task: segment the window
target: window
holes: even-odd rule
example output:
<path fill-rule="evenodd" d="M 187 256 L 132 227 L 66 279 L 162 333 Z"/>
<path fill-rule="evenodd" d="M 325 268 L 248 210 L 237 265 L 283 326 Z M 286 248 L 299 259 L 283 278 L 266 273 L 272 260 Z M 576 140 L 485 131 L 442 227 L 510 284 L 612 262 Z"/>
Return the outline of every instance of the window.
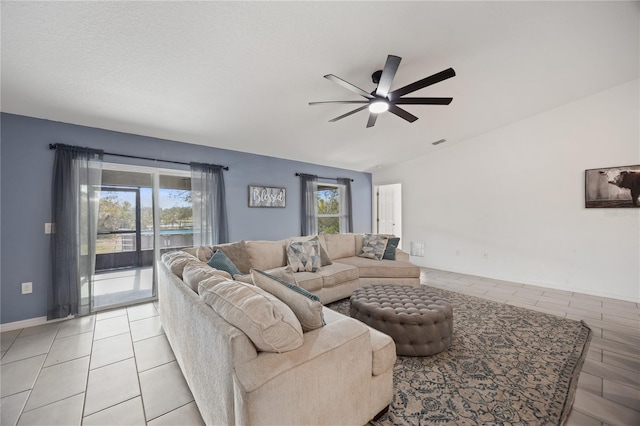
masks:
<path fill-rule="evenodd" d="M 318 226 L 318 234 L 336 234 L 341 232 L 340 227 L 340 189 L 337 185 L 323 184 L 318 184 L 317 196 Z"/>

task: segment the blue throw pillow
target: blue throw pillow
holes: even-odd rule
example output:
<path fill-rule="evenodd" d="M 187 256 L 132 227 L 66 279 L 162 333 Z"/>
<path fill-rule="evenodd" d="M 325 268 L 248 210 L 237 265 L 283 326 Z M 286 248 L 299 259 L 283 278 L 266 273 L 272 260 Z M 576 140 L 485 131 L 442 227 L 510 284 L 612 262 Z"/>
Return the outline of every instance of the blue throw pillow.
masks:
<path fill-rule="evenodd" d="M 394 260 L 396 260 L 395 255 L 395 251 L 399 243 L 400 239 L 399 237 L 394 237 L 396 238 L 389 238 L 385 250 L 383 257 L 383 259 Z"/>
<path fill-rule="evenodd" d="M 242 274 L 241 272 L 235 265 L 227 256 L 222 250 L 217 250 L 207 264 L 213 268 L 224 271 L 228 272 L 232 277 L 238 274 Z"/>

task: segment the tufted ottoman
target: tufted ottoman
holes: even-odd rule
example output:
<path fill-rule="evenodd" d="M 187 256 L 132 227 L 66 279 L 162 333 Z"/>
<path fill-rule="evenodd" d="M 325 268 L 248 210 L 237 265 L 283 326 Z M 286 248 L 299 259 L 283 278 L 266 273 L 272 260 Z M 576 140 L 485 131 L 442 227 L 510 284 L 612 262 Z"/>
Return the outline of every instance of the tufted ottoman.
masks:
<path fill-rule="evenodd" d="M 350 315 L 372 327 L 392 337 L 396 344 L 396 351 L 398 355 L 416 356 L 423 356 L 435 354 L 446 350 L 450 345 L 453 334 L 453 310 L 451 305 L 435 293 L 424 287 L 397 285 L 369 285 L 355 290 L 350 299 Z"/>

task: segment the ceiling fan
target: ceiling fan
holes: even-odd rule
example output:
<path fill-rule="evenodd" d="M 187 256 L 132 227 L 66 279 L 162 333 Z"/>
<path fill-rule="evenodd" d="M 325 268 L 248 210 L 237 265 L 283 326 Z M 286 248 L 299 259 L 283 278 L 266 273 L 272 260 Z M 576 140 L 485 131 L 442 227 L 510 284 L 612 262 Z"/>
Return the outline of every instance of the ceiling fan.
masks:
<path fill-rule="evenodd" d="M 332 74 L 325 75 L 324 78 L 330 80 L 351 91 L 363 97 L 367 100 L 337 101 L 309 102 L 309 105 L 334 104 L 364 104 L 364 105 L 329 121 L 334 122 L 368 108 L 370 113 L 366 128 L 373 127 L 379 114 L 388 111 L 410 122 L 415 122 L 418 118 L 397 105 L 449 105 L 453 98 L 429 97 L 414 97 L 402 98 L 405 95 L 455 76 L 455 71 L 450 68 L 390 92 L 391 85 L 402 58 L 392 55 L 388 55 L 384 68 L 373 73 L 372 77 L 373 83 L 377 84 L 377 88 L 370 93 Z"/>

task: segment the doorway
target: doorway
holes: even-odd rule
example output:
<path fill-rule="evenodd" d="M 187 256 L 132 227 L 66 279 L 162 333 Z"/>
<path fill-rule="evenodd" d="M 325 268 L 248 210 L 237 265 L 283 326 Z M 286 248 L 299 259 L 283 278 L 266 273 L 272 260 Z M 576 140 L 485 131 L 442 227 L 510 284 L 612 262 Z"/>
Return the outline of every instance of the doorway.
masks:
<path fill-rule="evenodd" d="M 96 247 L 96 264 L 93 282 L 91 308 L 93 312 L 154 300 L 156 296 L 157 281 L 154 264 L 164 252 L 193 245 L 190 173 L 186 171 L 173 170 L 105 163 L 103 167 L 98 216 Z"/>
<path fill-rule="evenodd" d="M 385 234 L 393 234 L 400 238 L 399 248 L 402 248 L 402 192 L 401 183 L 396 184 L 378 185 L 374 187 L 375 192 L 374 213 L 374 224 L 376 233 Z"/>

